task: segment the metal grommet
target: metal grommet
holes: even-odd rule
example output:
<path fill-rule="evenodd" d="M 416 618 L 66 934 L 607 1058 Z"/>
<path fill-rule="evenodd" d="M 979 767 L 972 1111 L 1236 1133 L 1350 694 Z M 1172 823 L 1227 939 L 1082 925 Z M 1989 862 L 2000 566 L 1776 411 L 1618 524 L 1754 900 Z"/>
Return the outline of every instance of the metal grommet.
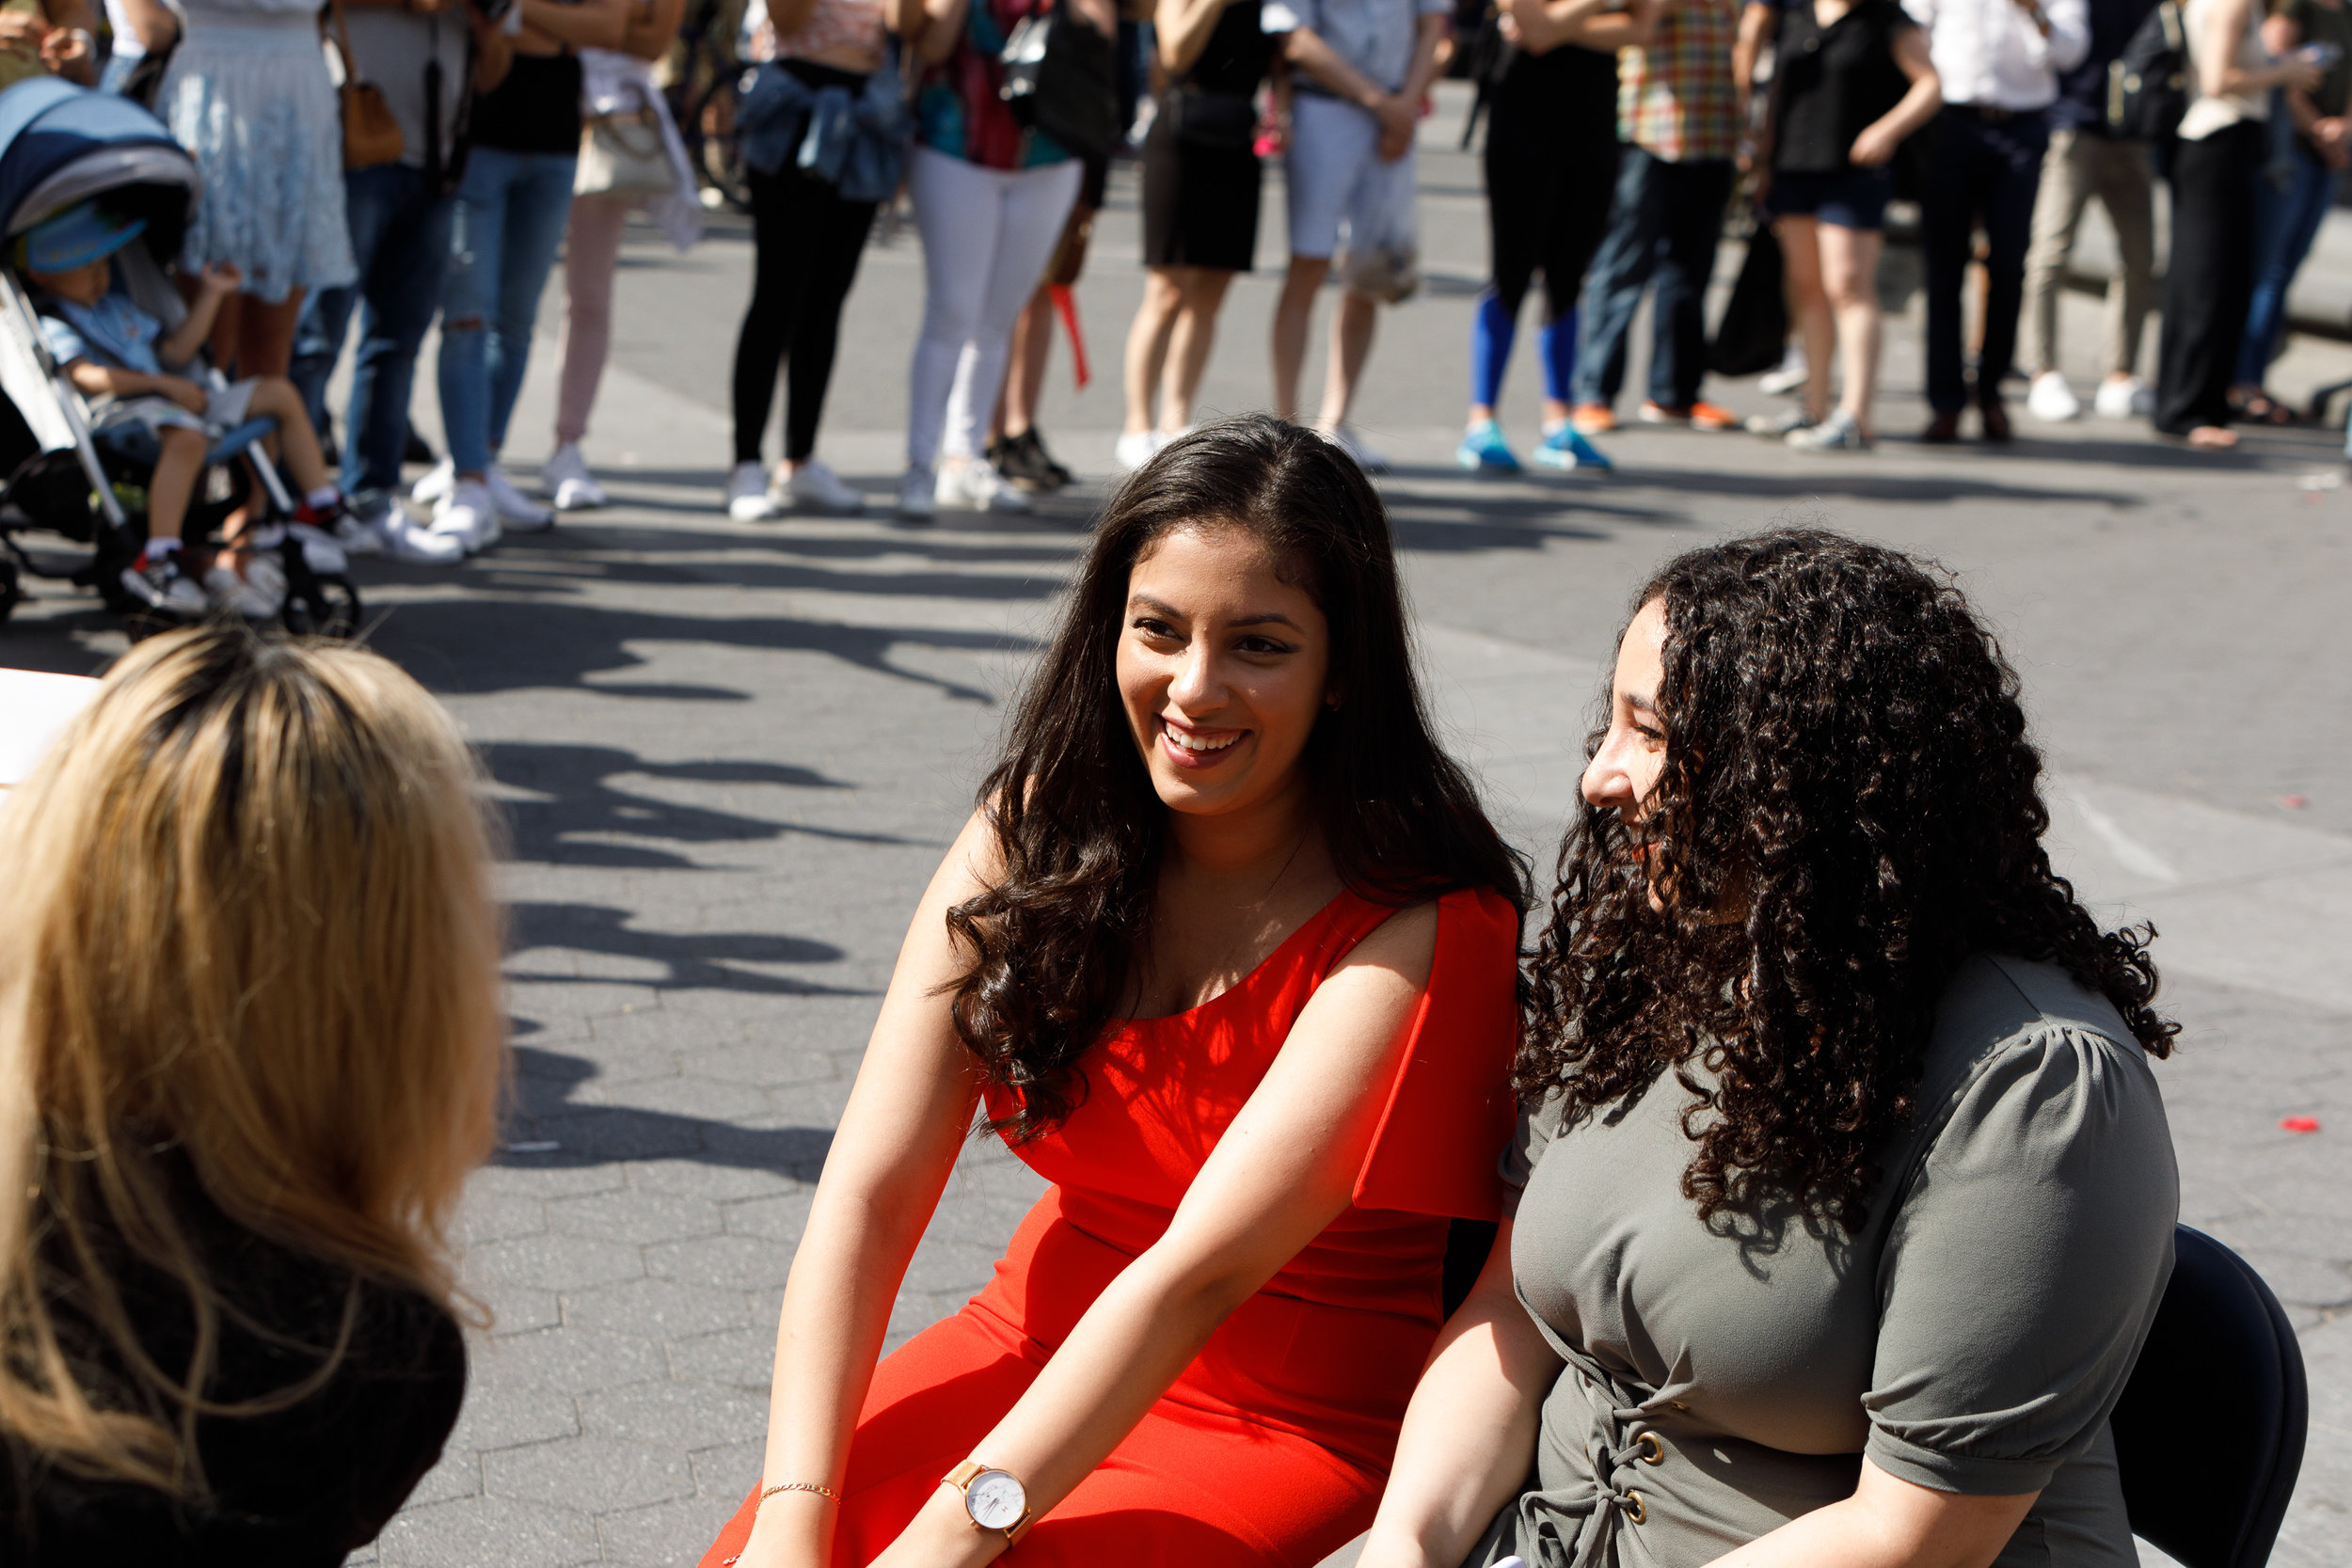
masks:
<path fill-rule="evenodd" d="M 1628 1512 L 1630 1522 L 1637 1526 L 1645 1523 L 1645 1509 L 1642 1496 L 1637 1490 L 1629 1491 L 1626 1495 L 1629 1504 Z"/>
<path fill-rule="evenodd" d="M 1642 1462 L 1653 1465 L 1661 1464 L 1665 1456 L 1661 1442 L 1654 1432 L 1644 1432 L 1637 1437 L 1635 1445 Z"/>

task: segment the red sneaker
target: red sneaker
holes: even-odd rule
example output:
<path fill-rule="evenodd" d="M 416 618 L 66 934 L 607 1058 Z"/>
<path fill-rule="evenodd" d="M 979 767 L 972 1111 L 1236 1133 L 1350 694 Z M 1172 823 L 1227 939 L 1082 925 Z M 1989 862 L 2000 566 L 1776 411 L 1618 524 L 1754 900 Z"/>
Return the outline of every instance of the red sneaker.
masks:
<path fill-rule="evenodd" d="M 1613 411 L 1607 404 L 1583 404 L 1573 406 L 1568 422 L 1578 433 L 1588 436 L 1611 433 L 1616 429 L 1617 423 Z"/>
<path fill-rule="evenodd" d="M 1690 424 L 1694 430 L 1714 432 L 1740 429 L 1743 422 L 1737 414 L 1725 408 L 1703 401 L 1693 402 L 1688 412 Z"/>

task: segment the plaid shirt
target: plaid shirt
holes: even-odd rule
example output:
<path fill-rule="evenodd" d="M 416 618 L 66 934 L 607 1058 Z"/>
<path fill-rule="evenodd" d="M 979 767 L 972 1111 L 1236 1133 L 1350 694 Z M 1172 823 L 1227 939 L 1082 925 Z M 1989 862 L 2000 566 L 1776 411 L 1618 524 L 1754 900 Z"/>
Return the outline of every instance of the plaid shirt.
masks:
<path fill-rule="evenodd" d="M 1741 131 L 1737 116 L 1731 61 L 1740 0 L 1665 0 L 1651 44 L 1619 51 L 1618 128 L 1620 140 L 1636 144 L 1661 160 L 1679 163 L 1733 158 Z"/>

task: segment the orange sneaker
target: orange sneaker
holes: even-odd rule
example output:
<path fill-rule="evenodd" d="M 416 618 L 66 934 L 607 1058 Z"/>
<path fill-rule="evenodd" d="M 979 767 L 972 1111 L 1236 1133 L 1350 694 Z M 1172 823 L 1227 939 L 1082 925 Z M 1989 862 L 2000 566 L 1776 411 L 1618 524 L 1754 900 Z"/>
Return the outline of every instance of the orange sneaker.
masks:
<path fill-rule="evenodd" d="M 1572 407 L 1569 421 L 1572 427 L 1581 434 L 1588 436 L 1611 433 L 1617 428 L 1617 421 L 1611 406 L 1601 404 L 1582 404 Z"/>
<path fill-rule="evenodd" d="M 1724 431 L 1742 428 L 1741 418 L 1730 410 L 1703 401 L 1696 401 L 1689 408 L 1689 418 L 1692 428 L 1701 431 Z"/>

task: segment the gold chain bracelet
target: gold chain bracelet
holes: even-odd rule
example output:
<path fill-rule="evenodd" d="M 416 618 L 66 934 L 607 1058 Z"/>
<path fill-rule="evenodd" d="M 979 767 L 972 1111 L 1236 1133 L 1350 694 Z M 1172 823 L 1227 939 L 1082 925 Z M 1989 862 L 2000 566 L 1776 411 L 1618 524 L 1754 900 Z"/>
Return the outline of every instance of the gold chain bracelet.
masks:
<path fill-rule="evenodd" d="M 767 1487 L 760 1494 L 755 1509 L 777 1494 L 787 1492 L 805 1492 L 818 1495 L 836 1502 L 841 1501 L 840 1494 L 828 1486 L 816 1483 L 791 1481 Z"/>

